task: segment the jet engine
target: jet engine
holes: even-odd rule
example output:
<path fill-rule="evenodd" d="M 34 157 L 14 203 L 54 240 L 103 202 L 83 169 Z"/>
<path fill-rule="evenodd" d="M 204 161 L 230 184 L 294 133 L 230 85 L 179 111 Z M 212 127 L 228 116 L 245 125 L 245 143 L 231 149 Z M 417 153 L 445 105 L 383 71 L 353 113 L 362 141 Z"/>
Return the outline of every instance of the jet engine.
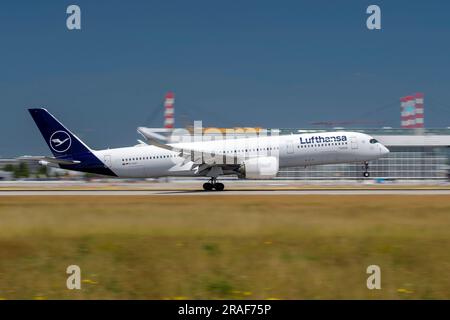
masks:
<path fill-rule="evenodd" d="M 245 160 L 239 168 L 238 177 L 244 179 L 268 179 L 272 178 L 276 176 L 279 170 L 279 163 L 278 158 L 274 157 L 256 157 Z"/>

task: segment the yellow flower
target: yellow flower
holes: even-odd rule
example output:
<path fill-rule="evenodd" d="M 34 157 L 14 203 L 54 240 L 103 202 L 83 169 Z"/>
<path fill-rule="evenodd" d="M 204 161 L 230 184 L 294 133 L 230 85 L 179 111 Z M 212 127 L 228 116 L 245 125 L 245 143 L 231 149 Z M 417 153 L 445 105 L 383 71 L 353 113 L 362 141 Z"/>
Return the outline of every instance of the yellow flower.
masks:
<path fill-rule="evenodd" d="M 403 288 L 400 288 L 396 290 L 398 291 L 396 292 L 400 293 L 404 293 L 409 294 L 414 293 L 414 291 Z"/>
<path fill-rule="evenodd" d="M 32 299 L 37 300 L 46 300 L 47 298 L 43 296 L 36 296 Z"/>
<path fill-rule="evenodd" d="M 97 284 L 99 283 L 95 281 L 90 279 L 84 279 L 83 278 L 82 283 L 91 284 Z"/>

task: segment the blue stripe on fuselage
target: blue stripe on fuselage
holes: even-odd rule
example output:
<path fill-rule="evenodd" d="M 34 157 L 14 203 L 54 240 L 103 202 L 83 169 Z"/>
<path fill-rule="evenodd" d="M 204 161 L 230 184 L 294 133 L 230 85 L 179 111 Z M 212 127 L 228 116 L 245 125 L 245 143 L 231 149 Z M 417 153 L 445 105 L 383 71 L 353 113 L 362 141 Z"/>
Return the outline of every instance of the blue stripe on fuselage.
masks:
<path fill-rule="evenodd" d="M 117 175 L 101 161 L 91 152 L 87 152 L 85 153 L 81 153 L 73 155 L 73 157 L 65 156 L 67 157 L 58 157 L 58 159 L 72 160 L 76 160 L 81 162 L 79 164 L 67 165 L 60 165 L 60 168 L 64 169 L 77 171 L 98 174 L 102 175 L 109 176 L 117 177 Z"/>

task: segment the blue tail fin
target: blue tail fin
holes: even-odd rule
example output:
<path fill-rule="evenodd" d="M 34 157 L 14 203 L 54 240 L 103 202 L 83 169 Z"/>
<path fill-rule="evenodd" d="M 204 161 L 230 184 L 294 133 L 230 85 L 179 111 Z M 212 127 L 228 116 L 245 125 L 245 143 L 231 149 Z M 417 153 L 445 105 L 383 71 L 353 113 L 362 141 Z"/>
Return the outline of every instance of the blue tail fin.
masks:
<path fill-rule="evenodd" d="M 96 156 L 92 150 L 45 109 L 41 108 L 36 108 L 34 109 L 29 109 L 30 114 L 38 127 L 53 154 L 56 158 L 63 159 L 77 160 L 78 164 L 72 164 L 68 165 L 64 164 L 59 164 L 59 167 L 64 169 L 98 174 L 110 176 L 118 176 Z"/>
<path fill-rule="evenodd" d="M 62 124 L 52 115 L 45 109 L 41 108 L 28 109 L 32 117 L 39 129 L 54 156 L 60 158 L 72 158 L 73 155 L 89 153 L 91 152 L 90 148 L 86 145 L 76 136 Z"/>

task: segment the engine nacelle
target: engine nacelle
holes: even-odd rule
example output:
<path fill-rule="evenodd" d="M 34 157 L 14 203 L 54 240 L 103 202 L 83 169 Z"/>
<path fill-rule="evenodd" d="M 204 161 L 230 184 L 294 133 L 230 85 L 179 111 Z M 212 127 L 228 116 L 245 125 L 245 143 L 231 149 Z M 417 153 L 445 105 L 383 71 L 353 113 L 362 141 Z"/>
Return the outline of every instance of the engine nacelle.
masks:
<path fill-rule="evenodd" d="M 238 178 L 249 179 L 268 179 L 272 178 L 276 176 L 279 170 L 279 163 L 278 158 L 274 157 L 255 157 L 257 158 L 252 158 L 244 161 L 239 170 Z"/>

